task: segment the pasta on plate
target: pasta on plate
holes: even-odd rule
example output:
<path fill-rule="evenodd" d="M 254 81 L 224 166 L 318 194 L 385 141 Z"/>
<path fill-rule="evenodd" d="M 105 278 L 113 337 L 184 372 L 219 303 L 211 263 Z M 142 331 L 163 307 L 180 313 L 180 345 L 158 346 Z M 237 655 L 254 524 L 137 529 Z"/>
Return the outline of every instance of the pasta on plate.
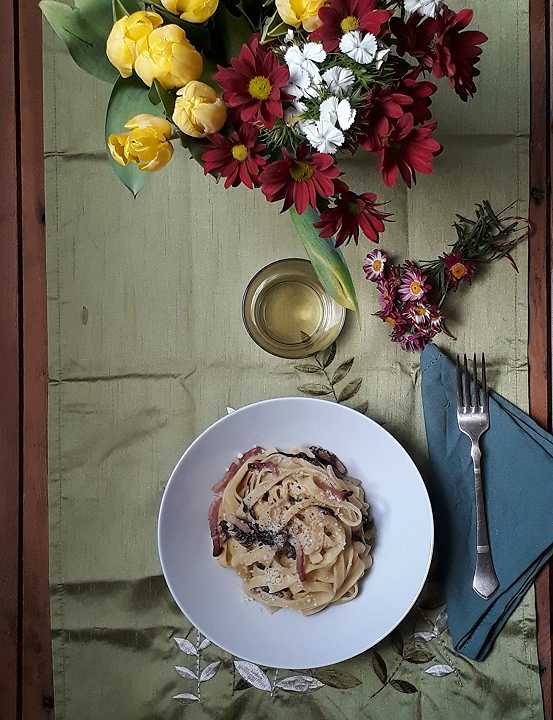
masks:
<path fill-rule="evenodd" d="M 305 614 L 313 614 L 332 604 L 352 600 L 357 595 L 359 581 L 372 564 L 371 543 L 372 526 L 362 487 L 347 475 L 347 468 L 333 453 L 317 447 L 295 449 L 288 452 L 254 447 L 232 463 L 221 481 L 213 487 L 215 495 L 209 510 L 209 523 L 214 555 L 222 566 L 234 569 L 241 577 L 246 594 L 273 611 L 283 608 L 290 608 Z"/>

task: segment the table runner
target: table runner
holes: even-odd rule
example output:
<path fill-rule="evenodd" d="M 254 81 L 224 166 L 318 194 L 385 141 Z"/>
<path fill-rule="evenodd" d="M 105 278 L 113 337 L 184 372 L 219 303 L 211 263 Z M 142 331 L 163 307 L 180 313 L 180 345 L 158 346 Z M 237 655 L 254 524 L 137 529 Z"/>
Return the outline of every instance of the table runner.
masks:
<path fill-rule="evenodd" d="M 62 719 L 247 718 L 307 714 L 313 718 L 396 717 L 457 718 L 471 711 L 482 717 L 539 718 L 541 714 L 533 590 L 523 600 L 485 663 L 472 663 L 452 652 L 439 591 L 432 582 L 399 632 L 371 652 L 326 670 L 278 671 L 243 663 L 210 644 L 179 614 L 165 587 L 156 554 L 155 525 L 161 490 L 178 456 L 195 435 L 231 407 L 265 398 L 295 394 L 301 381 L 293 363 L 264 354 L 250 340 L 241 324 L 241 296 L 248 278 L 267 261 L 303 254 L 286 215 L 280 216 L 258 195 L 239 189 L 230 193 L 208 180 L 194 163 L 175 163 L 151 180 L 136 201 L 120 188 L 105 158 L 101 127 L 109 88 L 80 73 L 49 29 L 45 28 L 45 127 L 50 360 L 49 489 L 51 581 L 56 713 Z M 415 257 L 436 257 L 450 237 L 454 212 L 471 213 L 473 203 L 489 197 L 498 209 L 517 199 L 519 215 L 526 214 L 528 137 L 528 54 L 527 1 L 473 0 L 479 27 L 490 36 L 482 61 L 478 97 L 467 107 L 446 91 L 438 94 L 440 129 L 446 148 L 432 176 L 421 178 L 412 193 L 400 187 L 385 192 L 396 214 L 381 243 L 392 252 Z M 358 290 L 363 316 L 361 332 L 351 316 L 338 343 L 338 358 L 355 357 L 354 372 L 364 380 L 356 400 L 367 400 L 370 414 L 404 444 L 424 473 L 426 455 L 420 397 L 419 356 L 404 353 L 388 341 L 381 322 L 369 314 L 376 309 L 374 289 L 362 280 L 361 261 L 369 246 L 363 242 L 346 250 Z M 483 350 L 490 359 L 490 383 L 522 408 L 527 407 L 527 248 L 517 250 L 518 275 L 504 262 L 487 269 L 452 311 L 456 343 L 442 341 L 439 346 Z M 381 188 L 370 158 L 347 161 L 348 174 L 355 186 Z"/>

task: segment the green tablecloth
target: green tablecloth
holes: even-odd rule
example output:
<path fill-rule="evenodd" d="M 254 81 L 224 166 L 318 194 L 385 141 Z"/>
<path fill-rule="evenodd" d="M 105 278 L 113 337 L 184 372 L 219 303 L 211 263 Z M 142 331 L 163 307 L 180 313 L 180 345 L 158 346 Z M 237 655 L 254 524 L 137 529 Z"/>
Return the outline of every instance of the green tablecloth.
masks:
<path fill-rule="evenodd" d="M 151 180 L 137 201 L 119 186 L 104 157 L 102 126 L 109 88 L 80 72 L 50 31 L 45 28 L 45 127 L 50 357 L 50 547 L 56 705 L 58 720 L 134 720 L 284 716 L 319 718 L 463 718 L 468 712 L 478 717 L 539 718 L 541 713 L 533 591 L 521 603 L 486 663 L 474 664 L 454 654 L 449 646 L 445 615 L 432 588 L 402 628 L 403 652 L 397 636 L 371 652 L 324 672 L 286 672 L 243 665 L 198 636 L 174 606 L 160 574 L 155 542 L 156 512 L 166 478 L 184 446 L 227 408 L 270 397 L 296 394 L 299 378 L 292 364 L 266 355 L 249 340 L 240 320 L 241 293 L 250 275 L 270 260 L 302 254 L 288 219 L 258 193 L 224 190 L 181 156 Z M 358 187 L 375 189 L 391 202 L 397 221 L 385 232 L 384 248 L 417 257 L 435 257 L 450 237 L 454 212 L 470 213 L 473 203 L 489 196 L 498 209 L 517 198 L 519 215 L 526 213 L 528 137 L 528 58 L 527 3 L 523 0 L 473 0 L 480 28 L 488 32 L 477 99 L 465 106 L 443 87 L 434 105 L 445 150 L 430 177 L 420 177 L 416 190 L 384 190 L 370 158 L 349 160 L 348 173 Z M 361 260 L 369 247 L 364 242 L 347 250 L 364 317 L 360 333 L 351 317 L 339 342 L 339 357 L 356 356 L 355 371 L 364 379 L 359 398 L 369 402 L 369 414 L 384 425 L 405 445 L 424 471 L 425 453 L 419 383 L 419 359 L 388 343 L 383 325 L 371 315 L 375 308 L 375 290 L 362 280 Z M 451 312 L 460 350 L 484 350 L 491 361 L 490 379 L 495 388 L 523 408 L 527 406 L 527 285 L 526 248 L 517 251 L 518 276 L 506 262 L 489 268 Z"/>

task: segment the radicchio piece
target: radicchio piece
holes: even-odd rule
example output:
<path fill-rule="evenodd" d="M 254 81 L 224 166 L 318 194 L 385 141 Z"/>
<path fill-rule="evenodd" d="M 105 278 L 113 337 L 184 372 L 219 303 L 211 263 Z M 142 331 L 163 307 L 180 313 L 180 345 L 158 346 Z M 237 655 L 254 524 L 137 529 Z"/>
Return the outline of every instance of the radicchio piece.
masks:
<path fill-rule="evenodd" d="M 310 449 L 318 460 L 325 466 L 330 465 L 338 478 L 344 478 L 347 474 L 347 469 L 343 462 L 333 453 L 323 448 L 315 446 L 311 446 Z"/>
<path fill-rule="evenodd" d="M 247 451 L 238 461 L 232 462 L 223 478 L 212 487 L 212 491 L 217 494 L 223 492 L 226 487 L 243 464 L 251 458 L 264 452 L 263 448 L 257 446 Z"/>
<path fill-rule="evenodd" d="M 217 495 L 212 501 L 209 508 L 208 515 L 209 526 L 213 547 L 213 556 L 218 557 L 223 550 L 220 533 L 218 518 L 222 497 Z"/>

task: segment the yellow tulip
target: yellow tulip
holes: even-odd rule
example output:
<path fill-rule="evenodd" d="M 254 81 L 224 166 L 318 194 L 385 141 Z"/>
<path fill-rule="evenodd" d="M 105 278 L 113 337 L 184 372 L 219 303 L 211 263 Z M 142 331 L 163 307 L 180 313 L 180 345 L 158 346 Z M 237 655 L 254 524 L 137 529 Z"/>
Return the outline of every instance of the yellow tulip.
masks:
<path fill-rule="evenodd" d="M 282 20 L 288 24 L 298 28 L 301 23 L 304 29 L 309 32 L 313 31 L 321 25 L 318 15 L 319 9 L 325 4 L 326 0 L 276 0 L 276 8 Z"/>
<path fill-rule="evenodd" d="M 184 30 L 177 25 L 169 24 L 156 29 L 147 36 L 139 41 L 137 45 L 138 54 L 135 63 L 135 71 L 147 86 L 151 86 L 155 78 L 166 89 L 180 88 L 190 81 L 199 78 L 202 72 L 203 64 L 202 57 L 187 38 Z"/>
<path fill-rule="evenodd" d="M 180 15 L 181 19 L 193 23 L 202 23 L 208 20 L 215 12 L 218 6 L 218 0 L 161 0 L 165 8 L 175 15 Z"/>
<path fill-rule="evenodd" d="M 191 81 L 177 92 L 177 96 L 172 120 L 183 133 L 195 137 L 202 137 L 219 131 L 226 122 L 227 110 L 223 101 L 212 87 L 202 82 L 196 81 Z"/>
<path fill-rule="evenodd" d="M 115 22 L 107 39 L 106 50 L 107 57 L 120 73 L 122 77 L 127 78 L 132 74 L 137 52 L 137 42 L 146 37 L 156 28 L 162 25 L 163 20 L 158 13 L 147 11 L 139 11 L 123 17 Z"/>
<path fill-rule="evenodd" d="M 108 146 L 113 159 L 120 165 L 125 166 L 131 163 L 136 164 L 140 170 L 151 172 L 161 169 L 171 160 L 173 153 L 173 146 L 169 141 L 172 131 L 172 126 L 166 119 L 147 114 L 140 114 L 128 120 L 125 126 L 131 131 L 127 133 L 111 134 L 108 138 Z"/>

